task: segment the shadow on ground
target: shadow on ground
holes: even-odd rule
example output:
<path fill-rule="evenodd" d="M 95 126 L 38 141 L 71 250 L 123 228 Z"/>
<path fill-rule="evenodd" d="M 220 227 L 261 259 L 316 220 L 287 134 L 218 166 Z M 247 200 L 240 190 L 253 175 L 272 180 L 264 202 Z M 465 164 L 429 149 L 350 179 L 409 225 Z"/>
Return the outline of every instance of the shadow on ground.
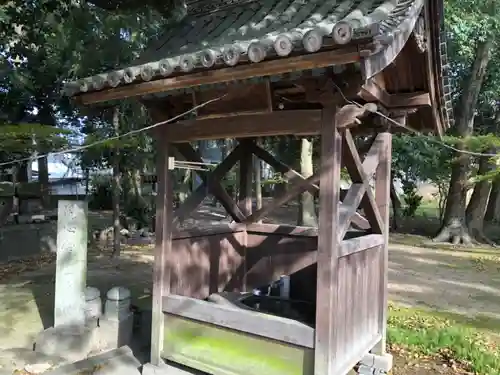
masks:
<path fill-rule="evenodd" d="M 61 358 L 38 356 L 33 353 L 33 343 L 36 337 L 42 330 L 53 326 L 55 281 L 55 264 L 49 264 L 38 270 L 28 272 L 5 279 L 0 282 L 0 349 L 0 370 L 4 368 L 10 370 L 23 368 L 27 364 L 35 360 L 39 362 L 47 361 L 53 363 L 59 363 Z M 123 286 L 131 290 L 132 296 L 132 304 L 144 310 L 151 310 L 152 270 L 152 255 L 151 250 L 146 249 L 141 251 L 134 250 L 126 251 L 119 259 L 111 259 L 108 255 L 89 254 L 87 276 L 87 285 L 99 288 L 104 303 L 106 292 L 114 286 Z M 138 351 L 143 349 L 139 343 L 132 347 Z"/>
<path fill-rule="evenodd" d="M 478 261 L 473 251 L 427 249 L 400 245 L 390 245 L 389 277 L 389 290 L 391 300 L 409 305 L 418 305 L 444 311 L 476 318 L 474 324 L 480 328 L 491 328 L 493 324 L 500 325 L 500 264 L 493 258 Z"/>

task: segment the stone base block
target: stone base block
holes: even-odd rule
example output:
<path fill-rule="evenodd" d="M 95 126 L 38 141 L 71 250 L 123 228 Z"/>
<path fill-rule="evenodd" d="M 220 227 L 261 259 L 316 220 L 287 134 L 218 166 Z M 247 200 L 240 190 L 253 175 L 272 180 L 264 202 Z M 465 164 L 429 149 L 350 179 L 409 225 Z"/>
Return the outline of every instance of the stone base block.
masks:
<path fill-rule="evenodd" d="M 120 320 L 114 320 L 103 318 L 99 319 L 99 349 L 113 349 L 121 347 L 121 346 L 130 345 L 132 337 L 134 318 L 133 312 Z"/>
<path fill-rule="evenodd" d="M 52 327 L 41 332 L 36 339 L 35 344 L 35 351 L 47 356 L 59 357 L 63 360 L 70 361 L 77 361 L 86 358 L 93 349 L 96 341 L 96 328 L 88 327 L 64 326 Z"/>

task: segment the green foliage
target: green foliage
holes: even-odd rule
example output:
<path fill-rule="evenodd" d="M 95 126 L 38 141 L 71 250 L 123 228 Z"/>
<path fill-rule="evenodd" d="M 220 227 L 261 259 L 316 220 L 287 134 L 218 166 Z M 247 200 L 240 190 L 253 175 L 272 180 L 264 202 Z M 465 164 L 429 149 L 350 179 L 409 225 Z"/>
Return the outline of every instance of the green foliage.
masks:
<path fill-rule="evenodd" d="M 95 176 L 92 180 L 91 184 L 90 197 L 88 205 L 90 209 L 97 210 L 112 210 L 112 182 L 110 176 Z"/>
<path fill-rule="evenodd" d="M 422 202 L 423 197 L 418 194 L 417 185 L 414 181 L 410 181 L 404 180 L 402 187 L 404 198 L 405 205 L 402 212 L 404 216 L 409 217 L 414 217 L 416 213 Z"/>
<path fill-rule="evenodd" d="M 458 321 L 453 320 L 436 313 L 413 309 L 404 308 L 391 305 L 388 324 L 388 341 L 393 348 L 403 347 L 412 352 L 415 358 L 421 355 L 429 355 L 447 359 L 452 359 L 469 371 L 479 374 L 488 375 L 495 375 L 500 373 L 500 352 L 496 342 L 492 339 L 492 335 L 467 326 Z"/>

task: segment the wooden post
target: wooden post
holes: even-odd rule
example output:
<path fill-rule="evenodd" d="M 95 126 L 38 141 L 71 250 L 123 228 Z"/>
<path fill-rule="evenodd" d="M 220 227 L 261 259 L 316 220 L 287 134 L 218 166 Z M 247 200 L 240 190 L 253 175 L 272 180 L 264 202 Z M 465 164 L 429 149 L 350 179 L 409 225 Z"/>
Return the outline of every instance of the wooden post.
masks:
<path fill-rule="evenodd" d="M 164 317 L 162 309 L 162 298 L 170 293 L 170 273 L 169 258 L 172 248 L 172 220 L 173 216 L 172 211 L 173 198 L 172 193 L 172 185 L 173 181 L 171 172 L 168 168 L 168 158 L 170 145 L 165 137 L 164 127 L 161 127 L 157 134 L 161 149 L 158 157 L 157 166 L 157 174 L 158 178 L 157 182 L 156 219 L 156 244 L 154 257 L 153 282 L 152 321 L 151 354 L 151 364 L 157 366 L 161 364 L 161 353 L 163 348 L 164 330 Z"/>
<path fill-rule="evenodd" d="M 339 243 L 337 233 L 337 229 L 339 218 L 339 211 L 341 155 L 342 140 L 339 132 L 336 127 L 335 118 L 336 109 L 332 108 L 324 108 L 322 115 L 321 139 L 320 194 L 319 225 L 317 260 L 317 295 L 315 349 L 315 362 L 314 375 L 334 375 L 332 363 L 337 351 L 337 340 L 333 310 L 337 297 L 337 285 L 336 280 L 337 276 Z"/>
<path fill-rule="evenodd" d="M 252 214 L 252 186 L 253 166 L 252 162 L 253 160 L 252 147 L 251 147 L 254 141 L 253 139 L 243 139 L 239 141 L 243 149 L 243 153 L 241 154 L 240 165 L 240 176 L 239 199 L 239 206 L 243 214 L 247 217 Z"/>
<path fill-rule="evenodd" d="M 392 133 L 388 130 L 378 135 L 384 143 L 380 149 L 379 163 L 375 173 L 375 199 L 382 221 L 382 228 L 384 239 L 384 243 L 380 249 L 380 255 L 381 259 L 380 266 L 380 294 L 378 299 L 380 304 L 379 321 L 379 327 L 382 338 L 380 342 L 374 347 L 374 353 L 382 355 L 386 350 L 387 315 L 388 293 L 388 250 L 390 218 L 390 198 L 391 176 L 392 138 Z"/>

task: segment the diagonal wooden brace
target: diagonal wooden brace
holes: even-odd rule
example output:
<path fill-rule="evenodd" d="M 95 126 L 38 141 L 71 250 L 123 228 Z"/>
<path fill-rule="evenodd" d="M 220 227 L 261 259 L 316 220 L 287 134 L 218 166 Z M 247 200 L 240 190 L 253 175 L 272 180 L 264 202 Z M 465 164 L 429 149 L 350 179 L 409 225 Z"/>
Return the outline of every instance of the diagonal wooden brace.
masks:
<path fill-rule="evenodd" d="M 204 183 L 197 188 L 175 212 L 174 220 L 178 221 L 183 219 L 198 207 L 206 196 L 207 188 L 211 190 L 214 195 L 221 203 L 226 210 L 233 218 L 237 222 L 241 222 L 246 218 L 237 205 L 232 199 L 220 183 L 220 179 L 240 160 L 242 151 L 239 145 L 210 173 L 199 173 L 200 177 Z M 178 151 L 189 160 L 201 161 L 201 158 L 195 150 L 188 144 L 176 144 Z"/>
<path fill-rule="evenodd" d="M 382 233 L 382 219 L 375 201 L 375 198 L 369 183 L 369 177 L 366 175 L 363 164 L 358 153 L 349 129 L 345 129 L 343 132 L 343 152 L 345 165 L 351 177 L 353 184 L 360 183 L 364 185 L 365 189 L 365 193 L 361 202 L 366 216 L 371 225 L 372 229 L 377 233 Z M 375 163 L 370 159 L 367 159 L 366 166 L 370 166 L 370 170 Z M 374 143 L 374 149 L 378 150 L 378 144 Z M 370 155 L 371 150 L 369 152 Z"/>

